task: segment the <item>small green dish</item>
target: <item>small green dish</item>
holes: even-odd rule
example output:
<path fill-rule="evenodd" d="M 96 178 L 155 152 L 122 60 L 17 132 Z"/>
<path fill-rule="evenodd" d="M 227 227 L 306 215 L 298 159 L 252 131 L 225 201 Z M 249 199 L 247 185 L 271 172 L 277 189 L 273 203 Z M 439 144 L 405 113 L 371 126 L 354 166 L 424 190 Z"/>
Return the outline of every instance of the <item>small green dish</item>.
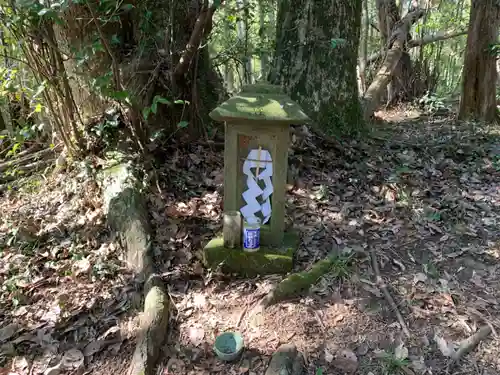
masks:
<path fill-rule="evenodd" d="M 217 337 L 215 341 L 214 348 L 215 353 L 221 360 L 229 362 L 234 360 L 238 358 L 241 353 L 243 349 L 243 339 L 240 333 L 234 332 L 225 332 Z"/>

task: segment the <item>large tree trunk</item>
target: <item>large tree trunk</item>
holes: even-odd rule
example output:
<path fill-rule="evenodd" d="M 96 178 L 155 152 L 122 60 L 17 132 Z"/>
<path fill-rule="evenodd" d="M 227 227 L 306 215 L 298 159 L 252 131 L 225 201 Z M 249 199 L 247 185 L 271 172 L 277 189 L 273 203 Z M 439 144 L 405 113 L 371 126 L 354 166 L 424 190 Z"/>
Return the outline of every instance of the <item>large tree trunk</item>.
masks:
<path fill-rule="evenodd" d="M 273 67 L 270 77 L 271 82 L 282 84 L 290 95 L 303 107 L 306 112 L 327 134 L 342 133 L 347 134 L 359 131 L 363 124 L 356 77 L 357 58 L 361 21 L 361 0 L 280 0 L 277 19 L 276 52 Z"/>
<path fill-rule="evenodd" d="M 474 118 L 480 120 L 491 122 L 496 119 L 496 98 L 495 87 L 497 79 L 496 60 L 496 56 L 490 52 L 489 48 L 492 44 L 496 43 L 499 25 L 499 8 L 495 0 L 473 0 L 470 13 L 469 27 L 462 80 L 462 90 L 459 111 L 459 119 Z"/>
<path fill-rule="evenodd" d="M 109 51 L 94 53 L 75 73 L 83 77 L 93 94 L 98 96 L 103 94 L 109 98 L 109 93 L 124 90 L 130 99 L 135 102 L 135 107 L 141 109 L 151 106 L 155 97 L 165 98 L 172 103 L 176 100 L 184 100 L 184 103 L 168 105 L 157 103 L 155 115 L 152 111 L 146 119 L 141 120 L 149 125 L 145 129 L 149 134 L 154 130 L 165 130 L 169 133 L 177 130 L 179 124 L 189 124 L 188 131 L 193 138 L 203 134 L 209 121 L 208 113 L 217 104 L 222 87 L 220 78 L 211 66 L 207 48 L 198 48 L 210 32 L 212 25 L 212 16 L 215 8 L 203 6 L 202 0 L 163 2 L 147 0 L 141 2 L 125 1 L 121 9 L 127 9 L 118 13 L 119 17 L 109 20 L 99 7 L 95 7 L 94 12 L 99 21 L 88 22 L 93 18 L 88 4 L 72 4 L 65 14 L 65 22 L 59 32 L 66 45 L 81 50 L 88 49 L 92 42 L 100 39 L 102 44 L 108 44 Z M 118 75 L 108 82 L 104 79 L 110 71 L 117 71 L 113 66 L 118 66 Z M 121 79 L 121 88 L 117 86 L 116 78 Z M 100 88 L 90 82 L 100 82 Z"/>

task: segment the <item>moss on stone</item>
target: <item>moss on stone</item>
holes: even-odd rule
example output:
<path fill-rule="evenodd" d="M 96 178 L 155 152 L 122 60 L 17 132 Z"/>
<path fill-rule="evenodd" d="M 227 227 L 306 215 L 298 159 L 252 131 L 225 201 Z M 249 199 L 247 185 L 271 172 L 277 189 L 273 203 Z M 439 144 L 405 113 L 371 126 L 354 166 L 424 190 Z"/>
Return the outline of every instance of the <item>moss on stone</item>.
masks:
<path fill-rule="evenodd" d="M 294 296 L 305 290 L 309 289 L 314 284 L 325 274 L 329 272 L 337 258 L 334 254 L 328 257 L 315 263 L 309 270 L 296 273 L 290 275 L 283 280 L 265 297 L 261 303 L 265 308 L 269 305 L 283 300 L 292 296 Z"/>
<path fill-rule="evenodd" d="M 275 85 L 264 82 L 259 82 L 254 84 L 248 85 L 244 85 L 241 89 L 240 93 L 250 93 L 271 94 L 281 94 L 281 95 L 285 94 L 282 87 L 278 85 Z"/>
<path fill-rule="evenodd" d="M 223 246 L 223 237 L 218 237 L 213 239 L 204 247 L 204 263 L 208 268 L 217 269 L 219 266 L 224 273 L 236 273 L 245 277 L 254 277 L 258 275 L 277 274 L 285 274 L 291 272 L 293 268 L 293 257 L 299 243 L 299 239 L 297 234 L 293 232 L 286 232 L 284 239 L 284 245 L 280 248 L 270 248 L 263 246 L 256 253 L 245 252 L 241 249 L 228 249 Z"/>
<path fill-rule="evenodd" d="M 270 124 L 275 123 L 301 124 L 309 122 L 309 117 L 302 111 L 301 107 L 286 95 L 282 93 L 280 88 L 275 86 L 263 84 L 247 86 L 238 95 L 234 96 L 216 108 L 210 113 L 210 117 L 217 121 L 235 122 L 244 120 L 269 122 Z"/>
<path fill-rule="evenodd" d="M 123 163 L 106 169 L 102 172 L 104 192 L 104 207 L 107 217 L 108 224 L 112 230 L 119 234 L 122 244 L 126 251 L 125 258 L 128 264 L 137 274 L 139 278 L 145 280 L 150 274 L 154 273 L 153 266 L 150 242 L 150 228 L 147 215 L 147 209 L 145 201 L 140 189 L 139 181 L 134 174 L 134 170 L 128 163 Z"/>

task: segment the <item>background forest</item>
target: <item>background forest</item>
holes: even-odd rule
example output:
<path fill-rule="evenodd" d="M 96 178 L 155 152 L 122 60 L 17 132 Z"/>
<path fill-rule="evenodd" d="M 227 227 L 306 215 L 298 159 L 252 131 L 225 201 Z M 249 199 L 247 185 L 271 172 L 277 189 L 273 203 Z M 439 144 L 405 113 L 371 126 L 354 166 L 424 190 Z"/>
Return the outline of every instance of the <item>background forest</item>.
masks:
<path fill-rule="evenodd" d="M 497 105 L 500 4 L 495 0 L 141 0 L 0 0 L 0 374 L 209 374 L 288 375 L 311 374 L 500 374 L 500 350 L 496 333 L 499 328 L 500 148 Z M 301 233 L 291 274 L 240 278 L 206 266 L 202 248 L 222 230 L 225 129 L 208 114 L 247 85 L 261 82 L 279 85 L 312 119 L 307 125 L 292 125 L 288 157 L 285 225 Z M 228 330 L 241 332 L 246 348 L 236 362 L 223 362 L 212 352 L 216 335 Z M 139 255 L 130 260 L 130 248 L 140 248 Z M 288 355 L 275 355 L 284 347 Z"/>

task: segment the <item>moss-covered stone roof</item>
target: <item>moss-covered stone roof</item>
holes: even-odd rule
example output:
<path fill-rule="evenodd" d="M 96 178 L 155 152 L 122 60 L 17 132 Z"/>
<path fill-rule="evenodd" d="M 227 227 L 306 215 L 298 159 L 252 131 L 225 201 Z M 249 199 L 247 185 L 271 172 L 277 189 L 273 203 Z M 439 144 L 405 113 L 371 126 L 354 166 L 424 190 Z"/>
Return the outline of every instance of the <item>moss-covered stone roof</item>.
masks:
<path fill-rule="evenodd" d="M 280 86 L 259 83 L 259 84 L 244 86 L 239 94 L 234 96 L 216 108 L 210 113 L 210 117 L 216 121 L 237 122 L 243 120 L 248 120 L 268 122 L 296 124 L 302 124 L 310 121 L 309 117 L 304 113 L 299 105 L 286 95 L 283 92 Z"/>

